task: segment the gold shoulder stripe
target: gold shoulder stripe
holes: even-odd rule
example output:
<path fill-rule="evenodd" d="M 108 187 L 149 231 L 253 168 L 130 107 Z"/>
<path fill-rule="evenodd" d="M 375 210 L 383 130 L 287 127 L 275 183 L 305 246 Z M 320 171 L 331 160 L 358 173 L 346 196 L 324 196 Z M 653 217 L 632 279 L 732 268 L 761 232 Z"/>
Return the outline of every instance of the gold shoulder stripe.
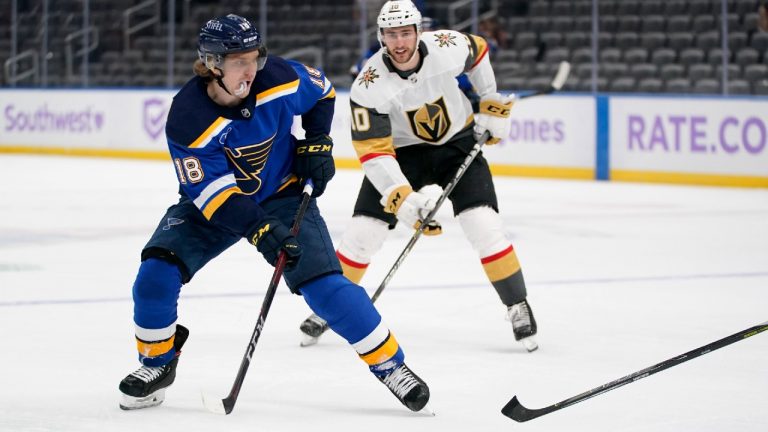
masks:
<path fill-rule="evenodd" d="M 281 96 L 295 92 L 299 85 L 299 81 L 297 78 L 296 80 L 280 85 L 271 88 L 261 92 L 257 94 L 256 99 L 258 104 L 264 103 Z"/>
<path fill-rule="evenodd" d="M 332 88 L 330 92 L 329 92 L 319 100 L 330 98 L 334 98 L 336 95 L 335 88 Z"/>
<path fill-rule="evenodd" d="M 475 67 L 480 61 L 487 52 L 488 50 L 488 45 L 485 39 L 477 35 L 469 34 L 474 46 L 476 47 L 473 57 L 472 66 L 470 67 Z"/>
<path fill-rule="evenodd" d="M 242 193 L 238 186 L 234 186 L 225 190 L 220 193 L 207 203 L 204 209 L 201 209 L 204 216 L 209 221 L 213 216 L 213 215 L 230 196 L 237 193 Z"/>
<path fill-rule="evenodd" d="M 367 140 L 353 140 L 353 145 L 360 161 L 370 159 L 366 156 L 374 154 L 378 155 L 383 154 L 388 154 L 395 155 L 393 141 L 391 136 L 386 136 L 388 137 L 365 139 Z"/>
<path fill-rule="evenodd" d="M 224 125 L 228 124 L 231 121 L 223 117 L 218 117 L 198 138 L 189 145 L 190 148 L 200 148 L 205 146 L 209 140 L 219 132 Z"/>

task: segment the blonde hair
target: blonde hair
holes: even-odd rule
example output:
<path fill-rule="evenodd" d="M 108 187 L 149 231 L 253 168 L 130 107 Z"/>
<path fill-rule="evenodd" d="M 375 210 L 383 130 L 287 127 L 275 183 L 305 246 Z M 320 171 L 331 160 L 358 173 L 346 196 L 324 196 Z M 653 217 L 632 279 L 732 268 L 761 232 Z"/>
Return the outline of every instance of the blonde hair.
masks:
<path fill-rule="evenodd" d="M 193 70 L 195 75 L 199 76 L 208 81 L 213 80 L 215 77 L 212 71 L 198 58 L 193 65 Z"/>

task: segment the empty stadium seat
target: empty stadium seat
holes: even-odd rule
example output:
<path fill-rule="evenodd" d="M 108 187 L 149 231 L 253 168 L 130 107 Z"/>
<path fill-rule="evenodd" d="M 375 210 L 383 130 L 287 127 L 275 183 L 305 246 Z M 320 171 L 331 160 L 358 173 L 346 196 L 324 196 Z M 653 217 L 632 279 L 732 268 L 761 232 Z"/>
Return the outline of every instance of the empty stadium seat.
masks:
<path fill-rule="evenodd" d="M 716 79 L 706 78 L 695 81 L 692 91 L 698 94 L 716 94 L 720 93 L 720 84 Z"/>
<path fill-rule="evenodd" d="M 611 81 L 610 85 L 609 90 L 613 92 L 633 92 L 636 87 L 636 82 L 635 78 L 629 77 L 620 77 Z"/>
<path fill-rule="evenodd" d="M 681 50 L 691 46 L 694 40 L 694 36 L 689 32 L 678 32 L 674 33 L 671 33 L 666 36 L 668 41 L 667 46 L 670 48 L 677 50 Z"/>
<path fill-rule="evenodd" d="M 676 61 L 677 55 L 677 51 L 673 49 L 669 48 L 658 48 L 651 53 L 651 60 L 654 64 L 661 65 L 665 64 L 672 63 Z"/>
<path fill-rule="evenodd" d="M 657 65 L 649 63 L 642 63 L 638 64 L 630 65 L 630 74 L 635 78 L 639 80 L 641 79 L 657 77 L 659 73 L 659 69 Z"/>
<path fill-rule="evenodd" d="M 682 78 L 685 73 L 685 67 L 681 65 L 677 64 L 665 64 L 660 67 L 660 77 L 667 81 L 678 78 Z"/>
<path fill-rule="evenodd" d="M 591 47 L 591 34 L 584 32 L 567 32 L 564 37 L 564 45 L 573 51 L 585 47 Z"/>
<path fill-rule="evenodd" d="M 536 45 L 537 41 L 537 35 L 535 32 L 525 31 L 517 34 L 514 38 L 513 44 L 514 48 L 519 50 L 527 48 Z"/>
<path fill-rule="evenodd" d="M 664 15 L 669 16 L 686 12 L 687 8 L 687 0 L 667 0 L 664 4 L 664 12 L 663 10 Z"/>
<path fill-rule="evenodd" d="M 749 47 L 744 47 L 737 51 L 734 57 L 734 62 L 739 65 L 743 67 L 746 65 L 758 63 L 759 55 L 758 51 L 756 49 Z"/>
<path fill-rule="evenodd" d="M 658 15 L 651 15 L 645 16 L 641 19 L 641 32 L 660 32 L 665 30 L 666 24 L 666 20 L 664 16 Z"/>
<path fill-rule="evenodd" d="M 570 57 L 570 49 L 561 47 L 557 48 L 547 49 L 547 50 L 544 56 L 544 60 L 549 63 L 559 63 L 563 61 L 569 61 Z"/>
<path fill-rule="evenodd" d="M 628 74 L 629 68 L 625 63 L 619 62 L 610 62 L 608 63 L 601 63 L 599 66 L 599 75 L 608 79 L 613 79 L 625 76 Z"/>
<path fill-rule="evenodd" d="M 661 79 L 655 78 L 644 78 L 639 81 L 636 88 L 637 92 L 652 93 L 657 93 L 663 91 L 663 83 Z"/>
<path fill-rule="evenodd" d="M 591 62 L 592 58 L 592 48 L 578 48 L 572 52 L 571 62 L 576 63 L 586 63 Z"/>
<path fill-rule="evenodd" d="M 768 79 L 761 79 L 763 80 L 754 81 L 753 84 L 753 92 L 758 95 L 768 95 Z"/>
<path fill-rule="evenodd" d="M 739 80 L 728 80 L 728 90 L 729 94 L 738 94 L 743 95 L 751 93 L 751 88 L 749 83 L 745 80 L 737 79 Z"/>
<path fill-rule="evenodd" d="M 671 93 L 689 93 L 691 90 L 691 83 L 689 79 L 685 78 L 673 78 L 675 79 L 668 80 L 665 84 L 665 91 Z"/>
<path fill-rule="evenodd" d="M 703 63 L 696 64 L 691 64 L 688 69 L 688 76 L 693 82 L 703 79 L 708 78 L 712 78 L 714 73 L 714 66 L 709 64 Z"/>
<path fill-rule="evenodd" d="M 716 26 L 714 16 L 710 15 L 700 14 L 693 14 L 689 14 L 694 17 L 693 18 L 691 30 L 694 32 L 699 33 L 715 30 L 720 28 Z"/>
<path fill-rule="evenodd" d="M 627 32 L 623 31 L 616 34 L 614 43 L 617 48 L 623 49 L 627 49 L 638 46 L 640 38 L 638 32 Z"/>
<path fill-rule="evenodd" d="M 753 34 L 750 43 L 750 47 L 751 47 L 762 53 L 768 50 L 768 32 L 761 32 Z"/>
<path fill-rule="evenodd" d="M 640 3 L 640 13 L 644 15 L 661 14 L 664 10 L 664 6 L 662 0 L 645 0 Z"/>
<path fill-rule="evenodd" d="M 641 2 L 638 0 L 622 0 L 617 3 L 616 8 L 616 14 L 621 15 L 636 15 L 640 12 L 640 8 Z"/>
<path fill-rule="evenodd" d="M 650 32 L 648 33 L 642 33 L 641 36 L 640 45 L 648 50 L 652 50 L 666 46 L 667 38 L 666 33 L 660 32 Z"/>
<path fill-rule="evenodd" d="M 554 16 L 562 16 L 571 15 L 575 12 L 581 12 L 573 10 L 575 5 L 572 5 L 573 2 L 561 0 L 556 1 L 552 2 L 551 9 L 551 14 Z"/>
<path fill-rule="evenodd" d="M 731 80 L 737 79 L 741 79 L 742 75 L 742 69 L 740 65 L 731 63 L 727 65 L 727 71 L 728 79 Z M 723 75 L 723 68 L 721 64 L 715 65 L 715 75 L 719 77 Z"/>
<path fill-rule="evenodd" d="M 705 54 L 703 50 L 699 48 L 688 48 L 680 51 L 679 62 L 685 66 L 695 63 L 700 63 L 704 62 Z"/>
<path fill-rule="evenodd" d="M 608 48 L 604 48 L 599 51 L 599 57 L 601 62 L 617 62 L 621 61 L 622 50 L 616 48 L 610 47 Z"/>
<path fill-rule="evenodd" d="M 691 30 L 692 22 L 692 17 L 686 14 L 687 15 L 675 15 L 669 17 L 666 23 L 666 31 L 670 33 L 677 32 L 687 32 Z"/>
<path fill-rule="evenodd" d="M 748 38 L 746 32 L 740 31 L 733 31 L 728 34 L 728 38 L 727 42 L 730 50 L 735 52 L 747 46 L 747 42 Z"/>
<path fill-rule="evenodd" d="M 768 80 L 768 65 L 762 64 L 752 64 L 744 66 L 743 71 L 743 78 L 750 82 L 754 82 L 762 80 Z"/>
<path fill-rule="evenodd" d="M 645 63 L 649 57 L 648 50 L 644 48 L 632 48 L 625 51 L 623 56 L 623 60 L 628 63 L 632 64 L 641 63 Z"/>
<path fill-rule="evenodd" d="M 719 47 L 721 46 L 720 35 L 719 31 L 707 31 L 702 33 L 697 34 L 696 39 L 695 46 L 699 48 L 707 50 L 708 49 Z"/>
<path fill-rule="evenodd" d="M 720 48 L 713 48 L 708 51 L 707 56 L 707 62 L 714 65 L 722 64 L 723 58 L 723 50 Z"/>

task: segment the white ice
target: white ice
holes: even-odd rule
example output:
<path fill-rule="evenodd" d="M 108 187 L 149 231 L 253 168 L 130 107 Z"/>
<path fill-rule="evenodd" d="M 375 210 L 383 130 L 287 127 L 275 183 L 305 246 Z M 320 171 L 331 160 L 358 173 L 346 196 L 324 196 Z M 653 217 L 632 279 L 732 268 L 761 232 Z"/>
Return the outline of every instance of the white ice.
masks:
<path fill-rule="evenodd" d="M 272 269 L 243 241 L 204 268 L 182 291 L 179 320 L 192 329 L 174 383 L 160 407 L 130 412 L 118 409 L 118 382 L 138 366 L 133 339 L 131 287 L 139 262 L 139 253 L 164 211 L 176 198 L 176 180 L 169 162 L 2 155 L 0 175 L 0 431 L 384 431 L 542 431 L 763 432 L 768 431 L 768 331 L 605 394 L 520 425 L 499 412 L 514 394 L 530 408 L 549 405 L 768 320 L 768 194 L 767 190 L 498 177 L 496 183 L 502 215 L 523 266 L 530 300 L 539 324 L 539 350 L 529 354 L 514 339 L 503 308 L 447 206 L 439 214 L 445 233 L 437 238 L 421 238 L 376 305 L 405 349 L 408 364 L 430 384 L 435 418 L 416 414 L 401 406 L 339 337 L 329 333 L 314 347 L 300 348 L 298 326 L 309 312 L 303 301 L 280 286 L 234 412 L 225 418 L 205 411 L 201 401 L 201 390 L 223 397 L 228 393 L 258 315 Z M 334 238 L 338 240 L 349 218 L 362 173 L 342 169 L 319 202 Z M 362 282 L 370 292 L 376 288 L 412 234 L 400 228 L 392 234 Z"/>

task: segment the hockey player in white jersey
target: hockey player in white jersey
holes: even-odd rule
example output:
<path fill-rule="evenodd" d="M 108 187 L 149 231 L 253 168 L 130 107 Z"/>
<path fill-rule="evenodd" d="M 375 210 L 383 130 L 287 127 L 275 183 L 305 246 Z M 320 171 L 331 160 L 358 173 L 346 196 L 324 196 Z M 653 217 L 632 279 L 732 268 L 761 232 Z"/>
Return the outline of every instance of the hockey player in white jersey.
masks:
<path fill-rule="evenodd" d="M 509 133 L 512 99 L 497 93 L 495 78 L 488 56 L 488 45 L 482 37 L 448 30 L 421 32 L 421 13 L 410 0 L 385 2 L 378 17 L 379 39 L 382 47 L 364 66 L 351 87 L 352 140 L 365 174 L 351 221 L 336 251 L 346 277 L 356 282 L 361 280 L 373 256 L 381 247 L 388 233 L 398 221 L 416 228 L 435 205 L 437 201 L 418 191 L 424 186 L 436 184 L 444 188 L 450 181 L 480 135 L 487 131 L 492 135 L 486 144 L 496 144 Z M 533 338 L 537 331 L 519 262 L 511 243 L 506 237 L 488 164 L 482 153 L 476 157 L 448 198 L 467 238 L 477 253 L 486 275 L 505 306 L 512 325 L 515 339 L 521 341 L 530 352 L 538 347 Z M 470 103 L 459 88 L 456 77 L 465 72 L 481 99 L 479 112 L 474 115 Z M 315 342 L 324 329 L 323 321 L 312 315 L 300 327 L 308 337 L 304 344 Z M 423 230 L 426 235 L 441 234 L 441 225 L 434 220 Z"/>

